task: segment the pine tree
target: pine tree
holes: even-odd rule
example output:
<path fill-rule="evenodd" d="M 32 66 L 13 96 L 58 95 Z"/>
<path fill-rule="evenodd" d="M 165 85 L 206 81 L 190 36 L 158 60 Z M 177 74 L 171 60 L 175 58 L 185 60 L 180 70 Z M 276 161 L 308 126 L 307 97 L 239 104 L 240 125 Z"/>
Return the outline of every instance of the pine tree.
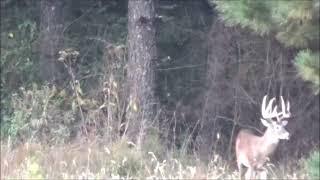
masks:
<path fill-rule="evenodd" d="M 261 35 L 270 35 L 275 36 L 277 40 L 287 47 L 293 47 L 301 50 L 297 55 L 295 59 L 295 65 L 300 76 L 303 79 L 307 81 L 312 82 L 314 91 L 315 93 L 319 93 L 320 89 L 319 84 L 320 69 L 319 68 L 319 26 L 320 14 L 319 16 L 320 0 L 292 1 L 267 1 L 247 0 L 229 1 L 209 0 L 216 5 L 216 9 L 219 11 L 221 19 L 225 21 L 227 25 L 234 26 L 238 25 L 242 27 L 251 29 Z"/>
<path fill-rule="evenodd" d="M 127 84 L 129 92 L 128 95 L 128 103 L 129 109 L 126 113 L 127 127 L 126 136 L 132 141 L 136 142 L 139 148 L 142 142 L 147 124 L 153 119 L 155 102 L 154 93 L 154 59 L 156 59 L 155 32 L 154 19 L 155 21 L 155 5 L 153 0 L 128 0 L 128 51 Z"/>

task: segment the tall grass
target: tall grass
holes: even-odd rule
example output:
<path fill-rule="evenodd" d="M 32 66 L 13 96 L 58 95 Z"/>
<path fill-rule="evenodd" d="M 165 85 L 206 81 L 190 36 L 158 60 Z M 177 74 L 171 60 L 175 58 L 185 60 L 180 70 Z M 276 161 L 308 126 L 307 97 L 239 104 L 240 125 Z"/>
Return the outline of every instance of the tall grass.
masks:
<path fill-rule="evenodd" d="M 216 155 L 207 163 L 198 159 L 196 155 L 183 155 L 178 152 L 169 153 L 164 151 L 161 157 L 155 153 L 146 149 L 139 150 L 131 143 L 124 139 L 113 143 L 102 142 L 101 140 L 83 142 L 79 141 L 64 145 L 51 147 L 43 144 L 36 144 L 28 143 L 22 144 L 13 149 L 2 143 L 1 150 L 1 179 L 41 179 L 45 178 L 56 179 L 128 179 L 132 178 L 155 179 L 238 179 L 238 171 L 233 168 L 234 162 L 229 162 Z M 269 179 L 307 179 L 305 171 L 297 169 L 292 169 L 293 166 L 275 165 L 269 165 Z"/>

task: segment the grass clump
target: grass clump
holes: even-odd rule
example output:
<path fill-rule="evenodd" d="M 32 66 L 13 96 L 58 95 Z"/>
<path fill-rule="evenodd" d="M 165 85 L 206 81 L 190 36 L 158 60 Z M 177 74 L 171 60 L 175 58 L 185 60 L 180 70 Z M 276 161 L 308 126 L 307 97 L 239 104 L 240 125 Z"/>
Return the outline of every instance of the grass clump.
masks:
<path fill-rule="evenodd" d="M 121 177 L 136 177 L 141 171 L 143 167 L 143 158 L 141 152 L 136 149 L 134 144 L 129 142 L 127 142 L 124 140 L 120 140 L 120 141 L 114 144 L 113 145 L 111 151 L 111 156 L 110 160 L 107 164 L 108 167 L 112 167 L 113 174 L 117 174 Z"/>
<path fill-rule="evenodd" d="M 27 158 L 24 164 L 25 167 L 23 168 L 25 169 L 23 173 L 23 179 L 44 179 L 44 176 L 42 167 L 39 163 L 39 161 L 37 157 L 36 156 L 32 156 L 28 158 Z"/>

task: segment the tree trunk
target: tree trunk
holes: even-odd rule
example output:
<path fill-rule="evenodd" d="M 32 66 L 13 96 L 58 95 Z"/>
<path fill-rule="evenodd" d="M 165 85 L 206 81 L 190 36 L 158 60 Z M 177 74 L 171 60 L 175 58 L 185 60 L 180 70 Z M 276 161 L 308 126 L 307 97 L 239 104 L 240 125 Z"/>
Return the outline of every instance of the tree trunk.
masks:
<path fill-rule="evenodd" d="M 147 123 L 152 121 L 154 116 L 154 107 L 155 103 L 154 92 L 154 61 L 156 57 L 155 34 L 154 20 L 155 14 L 154 0 L 129 0 L 128 5 L 128 65 L 127 70 L 128 80 L 127 84 L 129 92 L 128 112 L 126 114 L 127 129 L 125 133 L 129 139 L 140 145 L 145 132 L 145 130 Z"/>
<path fill-rule="evenodd" d="M 40 77 L 45 81 L 54 82 L 57 80 L 58 72 L 57 61 L 57 56 L 59 49 L 59 45 L 61 44 L 62 22 L 61 16 L 62 6 L 62 1 L 58 0 L 42 0 L 40 8 L 41 8 L 40 17 L 41 17 L 40 24 L 41 35 L 40 38 Z"/>

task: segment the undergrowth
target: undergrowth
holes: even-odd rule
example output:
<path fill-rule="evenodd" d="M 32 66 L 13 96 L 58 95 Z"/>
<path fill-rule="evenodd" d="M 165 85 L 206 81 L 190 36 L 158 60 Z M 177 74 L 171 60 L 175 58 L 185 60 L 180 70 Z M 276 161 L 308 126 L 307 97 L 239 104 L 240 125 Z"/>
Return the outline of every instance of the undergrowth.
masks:
<path fill-rule="evenodd" d="M 198 159 L 196 155 L 172 155 L 176 153 L 167 152 L 160 157 L 153 152 L 146 149 L 138 150 L 133 143 L 123 139 L 116 142 L 108 144 L 99 140 L 83 142 L 75 142 L 59 146 L 52 147 L 42 144 L 36 144 L 28 143 L 22 144 L 13 149 L 2 143 L 1 150 L 1 179 L 45 179 L 43 178 L 57 179 L 128 179 L 132 178 L 157 179 L 238 179 L 238 173 L 236 169 L 232 168 L 235 162 L 229 162 L 216 155 L 206 163 Z M 304 179 L 308 178 L 303 168 L 294 170 L 290 166 L 278 165 L 273 165 L 268 167 L 269 171 L 269 178 L 274 179 Z"/>

